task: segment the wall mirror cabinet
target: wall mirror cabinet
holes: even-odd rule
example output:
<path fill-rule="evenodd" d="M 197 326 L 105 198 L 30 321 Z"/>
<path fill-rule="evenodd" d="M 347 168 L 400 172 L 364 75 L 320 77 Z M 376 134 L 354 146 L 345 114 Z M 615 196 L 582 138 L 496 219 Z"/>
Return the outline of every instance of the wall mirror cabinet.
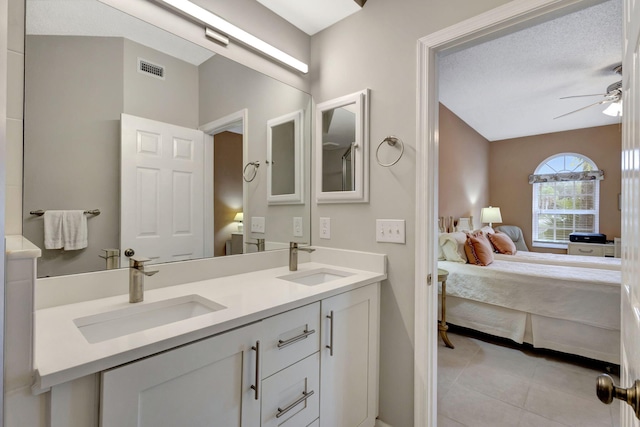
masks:
<path fill-rule="evenodd" d="M 125 252 L 120 239 L 129 233 L 150 243 L 135 254 L 164 262 L 230 254 L 226 243 L 238 236 L 239 253 L 258 251 L 257 239 L 264 239 L 261 249 L 285 248 L 295 238 L 310 242 L 310 225 L 309 186 L 310 156 L 310 123 L 311 99 L 310 95 L 97 0 L 71 1 L 26 0 L 24 156 L 23 235 L 44 250 L 38 265 L 39 278 L 107 269 L 104 249 L 115 248 Z M 45 250 L 43 217 L 30 214 L 34 210 L 100 209 L 100 215 L 88 217 L 88 247 L 79 251 Z M 132 131 L 122 128 L 121 115 L 147 120 L 133 135 L 133 153 L 165 153 L 179 164 L 166 176 L 147 165 L 138 171 L 121 143 L 121 134 Z M 190 138 L 167 136 L 171 141 L 159 143 L 166 127 L 177 127 L 202 132 L 202 142 L 194 143 Z M 162 255 L 153 252 L 164 245 L 157 236 L 164 233 L 186 236 L 190 246 L 169 245 L 174 250 Z M 272 138 L 273 149 L 267 152 L 267 132 L 293 134 L 294 138 L 287 143 Z M 243 180 L 243 167 L 251 162 L 259 163 L 252 180 Z M 126 198 L 143 207 L 142 213 L 127 212 L 122 201 Z M 267 124 L 272 118 L 283 117 L 294 111 L 297 116 L 268 128 Z M 284 144 L 293 144 L 298 150 L 289 158 L 280 156 Z M 190 162 L 203 169 L 198 178 L 182 166 Z M 139 7 L 160 8 L 156 3 L 142 1 Z M 252 218 L 262 225 L 256 233 L 251 231 Z M 271 195 L 267 196 L 268 174 L 271 170 Z M 272 206 L 271 196 L 288 205 Z M 177 17 L 176 31 L 182 31 L 182 17 Z M 281 168 L 265 167 L 267 158 Z M 303 220 L 294 237 L 293 223 Z M 202 188 L 187 196 L 183 189 Z M 235 220 L 241 212 L 245 227 Z M 121 174 L 127 172 L 130 178 L 126 184 Z M 284 172 L 287 161 L 294 172 Z M 200 187 L 194 185 L 195 179 L 204 181 Z M 160 193 L 173 186 L 175 192 Z"/>
<path fill-rule="evenodd" d="M 368 202 L 369 168 L 368 162 L 369 140 L 368 128 L 369 129 L 368 107 L 369 89 L 318 104 L 316 108 L 316 148 L 315 152 L 316 172 L 315 180 L 317 203 Z"/>
<path fill-rule="evenodd" d="M 268 173 L 267 188 L 267 200 L 269 204 L 297 204 L 304 203 L 304 147 L 303 142 L 304 138 L 303 119 L 304 113 L 302 109 L 297 111 L 277 118 L 272 119 L 267 122 L 267 169 Z"/>

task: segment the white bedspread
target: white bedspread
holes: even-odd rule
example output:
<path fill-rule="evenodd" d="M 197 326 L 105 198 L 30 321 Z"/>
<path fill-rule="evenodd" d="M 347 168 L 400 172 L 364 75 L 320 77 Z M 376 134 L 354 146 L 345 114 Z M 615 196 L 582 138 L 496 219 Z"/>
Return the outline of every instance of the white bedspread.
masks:
<path fill-rule="evenodd" d="M 616 330 L 620 330 L 620 315 L 619 310 L 621 275 L 619 271 L 596 268 L 581 268 L 525 262 L 515 262 L 498 259 L 487 267 L 444 261 L 439 261 L 439 267 L 448 271 L 447 294 L 463 298 L 557 319 L 568 320 L 602 328 Z"/>
<path fill-rule="evenodd" d="M 621 271 L 621 262 L 620 258 L 602 257 L 595 257 L 585 256 L 547 253 L 519 251 L 515 255 L 495 254 L 495 259 L 501 261 L 522 262 L 551 265 L 558 265 L 589 268 L 595 268 Z"/>

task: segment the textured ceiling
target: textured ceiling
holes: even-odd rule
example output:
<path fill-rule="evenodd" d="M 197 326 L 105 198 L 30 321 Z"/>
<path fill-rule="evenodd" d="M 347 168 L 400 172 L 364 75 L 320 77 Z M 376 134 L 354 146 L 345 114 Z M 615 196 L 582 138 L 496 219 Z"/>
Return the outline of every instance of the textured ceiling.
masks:
<path fill-rule="evenodd" d="M 610 0 L 595 6 L 447 55 L 439 57 L 439 96 L 441 102 L 474 129 L 490 141 L 619 123 L 620 119 L 601 114 L 606 105 L 601 105 L 554 120 L 558 116 L 601 100 L 598 96 L 566 99 L 560 97 L 588 94 L 605 94 L 607 86 L 622 78 L 611 70 L 622 61 L 622 0 Z"/>

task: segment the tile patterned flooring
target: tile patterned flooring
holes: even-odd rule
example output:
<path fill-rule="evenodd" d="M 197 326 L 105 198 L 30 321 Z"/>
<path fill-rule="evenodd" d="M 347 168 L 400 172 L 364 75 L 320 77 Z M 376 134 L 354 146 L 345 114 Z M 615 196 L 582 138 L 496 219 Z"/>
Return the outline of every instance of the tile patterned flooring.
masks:
<path fill-rule="evenodd" d="M 569 360 L 556 353 L 533 351 L 527 348 L 512 346 L 485 336 L 467 335 L 466 331 L 449 332 L 449 337 L 456 349 L 448 349 L 439 339 L 438 358 L 438 427 L 619 427 L 619 400 L 607 406 L 600 402 L 595 394 L 596 377 L 604 371 L 605 366 L 598 366 L 585 360 Z M 619 381 L 617 376 L 612 375 L 617 385 Z"/>

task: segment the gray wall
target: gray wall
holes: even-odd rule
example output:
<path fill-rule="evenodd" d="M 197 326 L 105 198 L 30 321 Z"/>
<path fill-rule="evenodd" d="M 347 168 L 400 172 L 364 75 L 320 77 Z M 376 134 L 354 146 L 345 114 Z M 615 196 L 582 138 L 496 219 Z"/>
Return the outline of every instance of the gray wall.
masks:
<path fill-rule="evenodd" d="M 24 183 L 24 236 L 43 249 L 38 262 L 38 273 L 40 277 L 83 271 L 104 269 L 104 261 L 98 257 L 102 248 L 119 247 L 119 125 L 123 104 L 123 88 L 122 62 L 123 40 L 115 38 L 51 37 L 27 36 L 26 41 L 25 84 Z M 102 215 L 88 218 L 89 248 L 77 251 L 45 250 L 43 240 L 43 217 L 30 216 L 29 211 L 38 209 L 101 209 Z"/>
<path fill-rule="evenodd" d="M 255 180 L 245 185 L 245 189 L 251 201 L 250 206 L 244 206 L 244 222 L 250 241 L 263 237 L 269 242 L 309 241 L 309 232 L 310 204 L 269 206 L 266 199 L 268 169 L 265 163 L 267 156 L 267 121 L 301 109 L 304 110 L 305 139 L 304 144 L 306 164 L 310 163 L 310 129 L 311 113 L 310 98 L 307 94 L 219 55 L 216 55 L 200 66 L 200 126 L 246 108 L 248 109 L 248 123 L 245 130 L 249 139 L 247 158 L 251 161 L 261 161 Z M 265 217 L 266 234 L 255 234 L 250 232 L 250 218 L 253 216 Z M 293 217 L 304 217 L 304 238 L 293 238 Z M 309 199 L 309 169 L 305 173 L 305 196 Z M 226 99 L 224 104 L 216 101 Z"/>
<path fill-rule="evenodd" d="M 311 54 L 312 94 L 317 103 L 358 91 L 367 87 L 371 89 L 370 164 L 370 204 L 319 205 L 312 210 L 313 244 L 317 245 L 383 253 L 388 255 L 388 280 L 383 283 L 381 297 L 380 396 L 380 418 L 394 427 L 408 427 L 413 425 L 414 250 L 416 100 L 416 41 L 424 36 L 502 4 L 505 0 L 466 1 L 462 0 L 406 0 L 400 1 L 368 0 L 362 10 L 312 37 Z M 375 218 L 397 218 L 406 220 L 407 245 L 375 243 Z M 382 168 L 376 163 L 374 153 L 378 143 L 389 134 L 399 136 L 405 143 L 404 157 L 392 168 Z M 331 217 L 331 240 L 319 240 L 318 226 L 319 217 Z"/>
<path fill-rule="evenodd" d="M 120 189 L 120 113 L 125 113 L 184 126 L 197 127 L 198 95 L 198 78 L 197 67 L 122 38 L 58 36 L 28 36 L 26 46 L 24 164 L 24 236 L 44 250 L 38 261 L 38 277 L 103 270 L 106 262 L 99 257 L 102 248 L 119 248 Z M 101 215 L 88 217 L 89 248 L 77 251 L 45 250 L 43 242 L 43 218 L 30 215 L 29 211 L 37 209 L 101 209 Z M 137 72 L 137 56 L 166 67 L 166 79 L 161 80 Z"/>

